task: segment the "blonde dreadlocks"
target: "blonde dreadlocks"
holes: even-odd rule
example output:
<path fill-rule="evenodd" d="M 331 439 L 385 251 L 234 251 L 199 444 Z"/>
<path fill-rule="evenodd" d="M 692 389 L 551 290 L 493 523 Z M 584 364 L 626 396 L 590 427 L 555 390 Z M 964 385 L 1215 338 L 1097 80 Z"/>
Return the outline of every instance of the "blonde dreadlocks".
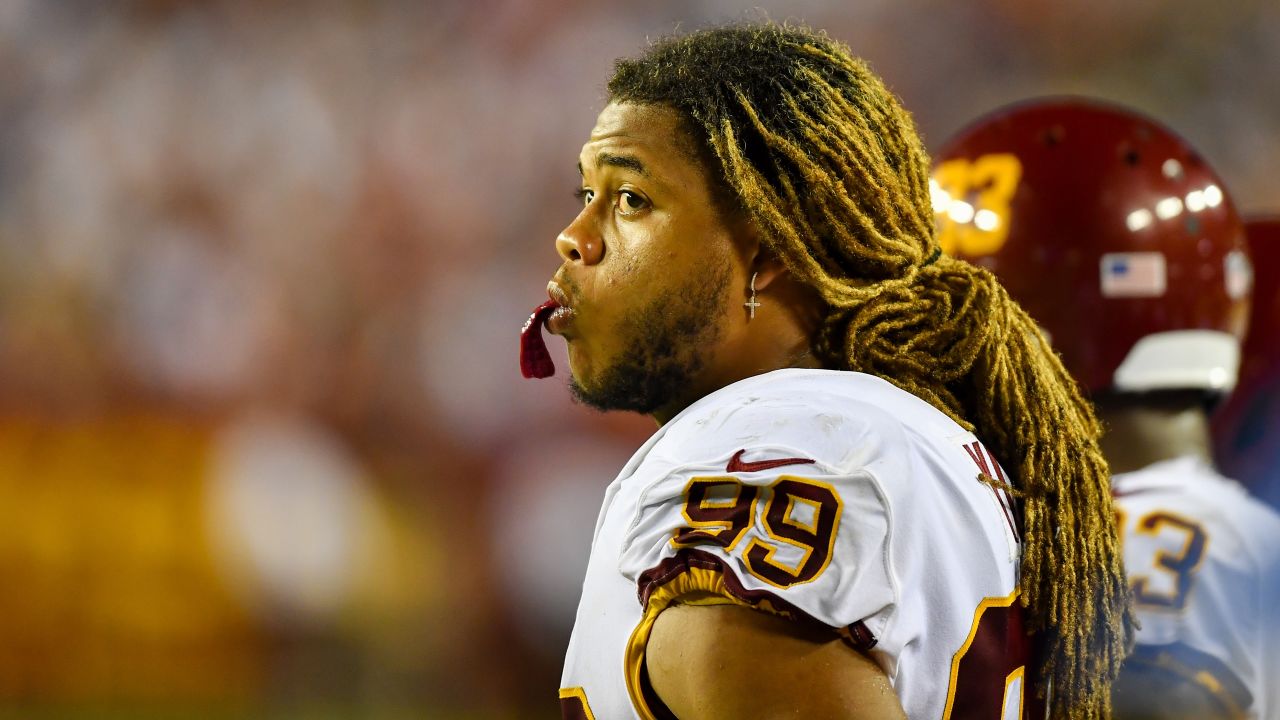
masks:
<path fill-rule="evenodd" d="M 726 210 L 745 215 L 794 276 L 817 290 L 830 308 L 812 347 L 828 366 L 875 374 L 926 400 L 981 437 L 1016 479 L 1013 490 L 1022 500 L 1025 534 L 1020 583 L 1021 597 L 1042 647 L 1035 684 L 1042 695 L 1051 682 L 1053 716 L 1083 720 L 1109 717 L 1110 689 L 1133 635 L 1110 500 L 1108 470 L 1097 443 L 1101 430 L 1092 410 L 1034 323 L 988 272 L 941 254 L 935 236 L 928 184 L 929 160 L 911 118 L 878 78 L 842 44 L 807 28 L 767 24 L 722 27 L 657 42 L 641 58 L 618 61 L 608 89 L 612 101 L 663 104 L 682 112 L 701 159 L 717 179 Z"/>

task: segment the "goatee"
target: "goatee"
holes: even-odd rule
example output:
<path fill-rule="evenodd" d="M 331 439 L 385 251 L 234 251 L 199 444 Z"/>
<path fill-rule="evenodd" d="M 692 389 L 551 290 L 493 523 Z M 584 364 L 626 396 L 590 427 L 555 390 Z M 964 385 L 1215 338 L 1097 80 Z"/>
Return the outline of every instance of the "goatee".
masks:
<path fill-rule="evenodd" d="M 572 378 L 569 389 L 576 400 L 599 411 L 623 410 L 649 414 L 683 400 L 690 391 L 695 378 L 705 366 L 705 350 L 713 346 L 723 332 L 717 313 L 725 306 L 731 270 L 725 263 L 686 286 L 661 295 L 642 308 L 629 314 L 619 322 L 618 332 L 624 335 L 630 350 L 592 380 L 588 388 Z"/>

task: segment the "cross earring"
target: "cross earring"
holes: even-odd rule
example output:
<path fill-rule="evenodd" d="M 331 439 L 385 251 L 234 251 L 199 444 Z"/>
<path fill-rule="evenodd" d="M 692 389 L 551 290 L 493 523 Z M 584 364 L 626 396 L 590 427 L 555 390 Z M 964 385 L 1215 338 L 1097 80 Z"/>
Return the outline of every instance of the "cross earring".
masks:
<path fill-rule="evenodd" d="M 757 296 L 755 286 L 755 282 L 757 273 L 753 273 L 750 282 L 750 298 L 748 302 L 744 303 L 744 307 L 749 308 L 749 318 L 754 319 L 756 307 L 757 308 L 762 306 L 757 300 Z"/>

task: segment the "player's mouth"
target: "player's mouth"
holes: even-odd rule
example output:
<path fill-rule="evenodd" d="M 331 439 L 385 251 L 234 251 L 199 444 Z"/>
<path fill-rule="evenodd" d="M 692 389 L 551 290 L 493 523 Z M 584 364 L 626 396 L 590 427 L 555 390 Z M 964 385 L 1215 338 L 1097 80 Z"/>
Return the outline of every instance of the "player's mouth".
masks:
<path fill-rule="evenodd" d="M 543 378 L 552 376 L 555 370 L 541 330 L 546 326 L 555 334 L 563 334 L 566 327 L 573 322 L 574 312 L 565 293 L 553 280 L 548 286 L 549 299 L 533 310 L 521 331 L 519 359 L 522 375 L 527 378 Z"/>
<path fill-rule="evenodd" d="M 548 316 L 546 320 L 546 327 L 553 335 L 565 335 L 568 327 L 572 322 L 575 314 L 571 304 L 563 290 L 555 281 L 550 281 L 547 288 L 550 301 L 554 302 L 557 306 Z"/>

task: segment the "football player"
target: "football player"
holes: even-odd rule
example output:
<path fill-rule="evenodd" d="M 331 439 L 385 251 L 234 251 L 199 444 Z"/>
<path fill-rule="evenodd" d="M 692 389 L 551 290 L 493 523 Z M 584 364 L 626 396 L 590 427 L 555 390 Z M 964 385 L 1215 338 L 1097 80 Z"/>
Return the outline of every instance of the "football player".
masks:
<path fill-rule="evenodd" d="M 930 204 L 928 159 L 909 115 L 867 66 L 823 33 L 774 23 L 720 27 L 659 41 L 636 59 L 620 59 L 608 84 L 609 99 L 579 156 L 581 210 L 555 241 L 563 262 L 522 335 L 522 370 L 538 378 L 555 370 L 538 333 L 544 324 L 567 341 L 573 393 L 589 406 L 651 414 L 661 426 L 606 489 L 559 693 L 565 718 L 1041 718 L 1049 685 L 1056 718 L 1104 718 L 1129 631 L 1123 574 L 1096 418 L 1032 322 L 989 273 L 939 252 Z"/>
<path fill-rule="evenodd" d="M 1221 182 L 1196 151 L 1165 127 L 1126 109 L 1083 99 L 1034 100 L 999 110 L 965 128 L 940 150 L 934 172 L 934 200 L 942 248 L 990 269 L 1045 330 L 1069 370 L 1096 403 L 1105 431 L 1101 445 L 1109 463 L 1133 604 L 1139 619 L 1138 645 L 1115 687 L 1115 717 L 1277 717 L 1280 679 L 1275 628 L 1280 519 L 1212 466 L 1207 408 L 1234 386 L 1252 276 L 1240 220 Z"/>
<path fill-rule="evenodd" d="M 1280 215 L 1247 219 L 1245 226 L 1255 277 L 1249 328 L 1243 346 L 1238 388 L 1221 408 L 1215 412 L 1212 421 L 1215 455 L 1223 472 L 1229 476 L 1240 478 L 1255 495 L 1275 508 L 1280 508 Z"/>

